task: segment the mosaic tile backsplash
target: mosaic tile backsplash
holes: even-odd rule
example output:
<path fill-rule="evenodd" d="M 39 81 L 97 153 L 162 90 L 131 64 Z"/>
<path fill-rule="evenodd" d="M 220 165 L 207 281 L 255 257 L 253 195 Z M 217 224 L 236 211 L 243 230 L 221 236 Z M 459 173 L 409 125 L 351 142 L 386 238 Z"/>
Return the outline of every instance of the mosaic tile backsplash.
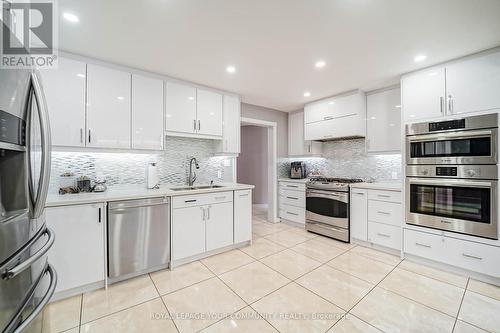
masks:
<path fill-rule="evenodd" d="M 50 193 L 58 193 L 59 185 L 59 175 L 65 172 L 72 172 L 77 177 L 85 175 L 92 180 L 97 176 L 105 176 L 108 186 L 146 184 L 146 168 L 148 163 L 157 162 L 160 183 L 183 184 L 187 182 L 189 162 L 190 157 L 196 157 L 199 163 L 200 169 L 196 170 L 197 178 L 196 183 L 208 183 L 212 180 L 217 181 L 232 181 L 232 167 L 227 165 L 226 159 L 231 159 L 230 164 L 234 163 L 233 158 L 214 156 L 216 141 L 210 140 L 175 137 L 167 137 L 165 151 L 148 153 L 138 152 L 82 152 L 52 151 L 51 179 L 49 189 Z M 218 179 L 218 171 L 222 173 L 222 178 Z"/>
<path fill-rule="evenodd" d="M 365 139 L 351 139 L 339 141 L 331 141 L 323 143 L 323 158 L 284 158 L 279 160 L 278 167 L 278 175 L 281 177 L 288 177 L 290 172 L 290 161 L 305 161 L 308 173 L 315 170 L 326 176 L 336 177 L 357 178 L 361 178 L 367 180 L 391 180 L 393 171 L 397 174 L 397 179 L 401 179 L 402 158 L 401 154 L 390 154 L 378 155 L 365 153 Z"/>

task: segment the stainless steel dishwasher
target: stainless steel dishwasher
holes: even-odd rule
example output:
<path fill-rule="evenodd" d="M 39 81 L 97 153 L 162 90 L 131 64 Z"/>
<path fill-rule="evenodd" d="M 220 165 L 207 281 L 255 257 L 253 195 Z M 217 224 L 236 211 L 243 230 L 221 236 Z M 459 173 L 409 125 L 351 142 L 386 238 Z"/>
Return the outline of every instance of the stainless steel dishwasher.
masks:
<path fill-rule="evenodd" d="M 111 202 L 108 206 L 108 274 L 110 281 L 114 282 L 163 268 L 167 267 L 170 262 L 170 205 L 169 198 L 158 198 Z"/>

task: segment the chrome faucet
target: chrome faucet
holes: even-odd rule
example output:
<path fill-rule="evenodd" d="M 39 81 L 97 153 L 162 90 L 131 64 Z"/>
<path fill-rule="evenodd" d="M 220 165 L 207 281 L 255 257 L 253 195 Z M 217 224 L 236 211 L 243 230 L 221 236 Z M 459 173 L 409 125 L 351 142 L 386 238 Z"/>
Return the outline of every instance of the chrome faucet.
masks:
<path fill-rule="evenodd" d="M 199 165 L 195 157 L 193 157 L 190 159 L 189 166 L 189 171 L 188 182 L 188 186 L 192 187 L 197 177 L 195 172 L 193 170 L 193 162 L 195 165 L 196 169 L 199 169 Z"/>

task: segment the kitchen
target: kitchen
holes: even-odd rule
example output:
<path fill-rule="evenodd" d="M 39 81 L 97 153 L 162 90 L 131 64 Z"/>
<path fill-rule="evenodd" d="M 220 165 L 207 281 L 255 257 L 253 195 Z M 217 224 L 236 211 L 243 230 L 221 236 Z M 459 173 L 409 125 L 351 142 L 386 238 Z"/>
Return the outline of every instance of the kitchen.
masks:
<path fill-rule="evenodd" d="M 498 113 L 500 109 L 500 3 L 486 0 L 473 5 L 465 1 L 372 3 L 368 1 L 322 3 L 273 1 L 264 4 L 218 1 L 216 6 L 198 1 L 136 4 L 112 1 L 62 1 L 49 9 L 55 19 L 51 52 L 57 61 L 56 67 L 22 68 L 3 62 L 0 71 L 0 197 L 2 212 L 0 219 L 0 326 L 2 332 L 249 332 L 500 332 L 500 247 L 498 221 Z M 3 33 L 19 41 L 24 39 L 18 14 L 24 8 L 15 1 L 2 1 Z M 418 31 L 422 14 L 427 17 L 430 30 Z M 344 47 L 322 46 L 327 37 Z M 3 39 L 2 57 L 9 48 Z M 450 9 L 445 20 L 438 13 Z M 354 25 L 358 15 L 365 21 Z M 135 23 L 138 16 L 146 27 Z"/>

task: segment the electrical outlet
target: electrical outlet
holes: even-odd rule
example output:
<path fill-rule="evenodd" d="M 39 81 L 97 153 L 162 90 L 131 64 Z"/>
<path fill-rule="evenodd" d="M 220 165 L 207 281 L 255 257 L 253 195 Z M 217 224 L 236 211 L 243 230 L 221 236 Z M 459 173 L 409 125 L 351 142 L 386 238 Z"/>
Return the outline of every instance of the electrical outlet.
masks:
<path fill-rule="evenodd" d="M 391 178 L 394 180 L 398 179 L 398 173 L 396 172 L 392 172 Z"/>
<path fill-rule="evenodd" d="M 223 163 L 224 167 L 230 167 L 231 165 L 231 160 L 229 159 L 225 159 Z"/>
<path fill-rule="evenodd" d="M 218 170 L 217 175 L 218 179 L 222 179 L 222 171 L 220 170 Z"/>

